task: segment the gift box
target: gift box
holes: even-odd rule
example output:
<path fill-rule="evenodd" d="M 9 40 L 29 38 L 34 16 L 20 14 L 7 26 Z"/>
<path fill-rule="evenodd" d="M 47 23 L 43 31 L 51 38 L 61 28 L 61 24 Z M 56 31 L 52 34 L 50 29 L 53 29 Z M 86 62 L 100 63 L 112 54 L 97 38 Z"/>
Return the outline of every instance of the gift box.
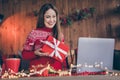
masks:
<path fill-rule="evenodd" d="M 48 37 L 46 41 L 42 41 L 44 44 L 42 48 L 42 51 L 48 53 L 50 57 L 51 57 L 61 62 L 63 62 L 66 57 L 67 57 L 67 52 L 68 54 L 69 49 L 68 45 L 67 45 L 62 42 L 61 42 L 53 37 L 54 36 L 48 36 Z"/>

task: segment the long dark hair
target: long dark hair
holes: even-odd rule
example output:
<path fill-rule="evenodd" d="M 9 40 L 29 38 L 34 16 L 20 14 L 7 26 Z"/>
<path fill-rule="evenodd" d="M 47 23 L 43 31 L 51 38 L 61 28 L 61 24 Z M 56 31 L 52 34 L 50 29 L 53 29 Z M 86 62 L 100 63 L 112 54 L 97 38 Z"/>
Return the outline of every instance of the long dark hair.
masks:
<path fill-rule="evenodd" d="M 59 36 L 60 31 L 61 33 L 60 29 L 59 16 L 57 9 L 55 6 L 49 3 L 47 3 L 43 5 L 40 9 L 38 15 L 38 19 L 37 23 L 36 28 L 41 28 L 45 27 L 44 20 L 44 16 L 45 12 L 49 9 L 53 9 L 56 13 L 57 21 L 55 25 L 52 30 L 53 34 L 53 35 L 56 39 L 60 39 Z"/>

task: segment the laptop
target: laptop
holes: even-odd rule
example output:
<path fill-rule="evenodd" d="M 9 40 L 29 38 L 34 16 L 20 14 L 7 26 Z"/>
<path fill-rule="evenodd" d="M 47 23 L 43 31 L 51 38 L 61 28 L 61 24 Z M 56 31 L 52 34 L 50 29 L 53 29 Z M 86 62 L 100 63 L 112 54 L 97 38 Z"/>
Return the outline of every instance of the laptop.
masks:
<path fill-rule="evenodd" d="M 84 37 L 80 37 L 78 41 L 78 45 L 77 58 L 77 65 L 83 65 L 80 67 L 81 66 L 77 67 L 77 73 L 83 72 L 86 71 L 91 72 L 95 72 L 103 70 L 105 68 L 109 69 L 107 70 L 112 70 L 113 68 L 113 59 L 114 51 L 115 39 L 111 38 L 92 38 Z"/>

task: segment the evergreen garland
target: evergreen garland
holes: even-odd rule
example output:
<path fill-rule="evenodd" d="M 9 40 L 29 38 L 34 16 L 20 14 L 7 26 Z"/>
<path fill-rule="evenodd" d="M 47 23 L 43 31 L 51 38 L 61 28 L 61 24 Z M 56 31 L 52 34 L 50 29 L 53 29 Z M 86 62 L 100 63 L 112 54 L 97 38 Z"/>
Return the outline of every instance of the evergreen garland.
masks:
<path fill-rule="evenodd" d="M 73 13 L 65 17 L 60 17 L 61 25 L 71 25 L 73 23 L 71 22 L 78 21 L 79 21 L 87 18 L 94 15 L 92 14 L 95 12 L 95 8 L 92 7 L 88 9 L 86 8 L 82 10 L 77 10 Z"/>

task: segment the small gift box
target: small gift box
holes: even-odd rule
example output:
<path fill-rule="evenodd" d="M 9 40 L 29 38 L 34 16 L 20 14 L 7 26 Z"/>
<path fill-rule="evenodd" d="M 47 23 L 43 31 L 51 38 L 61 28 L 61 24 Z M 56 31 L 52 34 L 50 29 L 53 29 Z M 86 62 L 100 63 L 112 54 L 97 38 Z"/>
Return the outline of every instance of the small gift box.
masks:
<path fill-rule="evenodd" d="M 47 40 L 46 41 L 42 41 L 44 44 L 42 48 L 43 53 L 44 52 L 47 52 L 49 55 L 50 56 L 60 61 L 61 62 L 65 61 L 64 60 L 67 56 L 68 50 L 69 52 L 69 47 L 65 44 L 64 43 L 59 41 L 60 40 L 56 40 L 53 36 L 48 36 Z"/>

